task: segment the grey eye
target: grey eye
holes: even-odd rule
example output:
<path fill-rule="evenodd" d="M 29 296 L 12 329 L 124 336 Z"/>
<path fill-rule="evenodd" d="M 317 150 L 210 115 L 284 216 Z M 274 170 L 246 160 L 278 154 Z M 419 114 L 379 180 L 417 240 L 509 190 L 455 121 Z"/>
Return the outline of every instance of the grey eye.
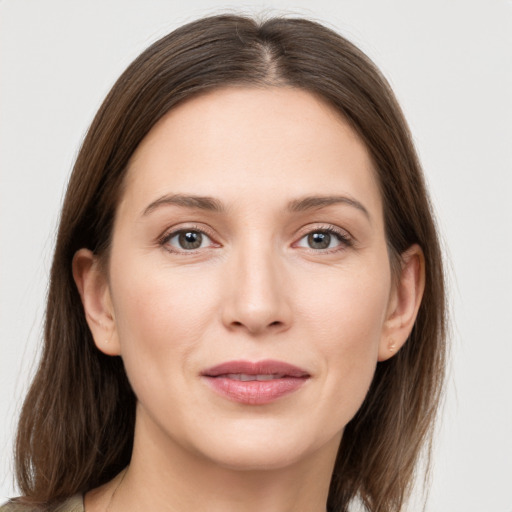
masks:
<path fill-rule="evenodd" d="M 168 243 L 173 247 L 183 250 L 195 250 L 203 247 L 209 244 L 210 240 L 208 236 L 199 231 L 195 230 L 182 230 L 174 234 L 169 238 Z"/>
<path fill-rule="evenodd" d="M 331 242 L 331 238 L 332 238 L 330 233 L 322 232 L 312 232 L 307 237 L 307 242 L 309 247 L 315 249 L 325 249 L 330 247 Z"/>
<path fill-rule="evenodd" d="M 351 244 L 349 239 L 341 234 L 327 229 L 317 229 L 305 235 L 298 241 L 297 246 L 300 247 L 321 251 L 321 250 L 341 248 L 350 246 Z"/>

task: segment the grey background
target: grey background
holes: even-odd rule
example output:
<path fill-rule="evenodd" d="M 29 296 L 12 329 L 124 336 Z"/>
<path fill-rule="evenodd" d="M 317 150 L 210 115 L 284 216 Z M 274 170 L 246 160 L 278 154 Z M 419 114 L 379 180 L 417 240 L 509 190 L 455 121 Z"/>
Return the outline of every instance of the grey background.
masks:
<path fill-rule="evenodd" d="M 508 0 L 341 0 L 236 2 L 140 0 L 43 0 L 4 0 L 0 2 L 0 501 L 16 493 L 12 478 L 12 444 L 17 413 L 34 367 L 40 339 L 45 294 L 55 227 L 66 181 L 82 137 L 98 106 L 118 75 L 140 51 L 166 32 L 197 17 L 231 9 L 249 13 L 295 13 L 325 22 L 355 42 L 375 60 L 392 84 L 410 123 L 431 189 L 449 262 L 450 298 L 453 319 L 452 359 L 445 406 L 437 439 L 428 512 L 512 512 L 512 298 L 512 2 Z"/>

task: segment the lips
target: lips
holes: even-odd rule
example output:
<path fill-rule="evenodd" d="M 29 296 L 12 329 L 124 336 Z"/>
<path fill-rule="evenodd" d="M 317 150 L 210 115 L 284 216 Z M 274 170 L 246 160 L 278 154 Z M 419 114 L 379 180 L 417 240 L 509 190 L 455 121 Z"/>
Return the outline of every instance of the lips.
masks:
<path fill-rule="evenodd" d="M 226 362 L 203 371 L 201 376 L 214 391 L 230 400 L 249 405 L 264 405 L 296 391 L 310 378 L 309 373 L 302 369 L 284 362 L 271 360 L 265 360 L 257 362 L 241 361 L 234 361 Z"/>

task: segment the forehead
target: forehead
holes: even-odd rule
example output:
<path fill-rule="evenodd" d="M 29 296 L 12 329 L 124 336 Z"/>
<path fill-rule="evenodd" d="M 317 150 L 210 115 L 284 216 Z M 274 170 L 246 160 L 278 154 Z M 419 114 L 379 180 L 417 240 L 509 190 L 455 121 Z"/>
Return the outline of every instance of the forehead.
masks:
<path fill-rule="evenodd" d="M 307 193 L 320 195 L 336 193 L 363 197 L 370 208 L 381 210 L 380 196 L 371 159 L 365 145 L 343 117 L 323 100 L 306 91 L 290 87 L 260 88 L 231 87 L 212 91 L 186 101 L 170 111 L 157 123 L 136 150 L 130 161 L 126 178 L 123 202 L 137 203 L 138 208 L 159 195 L 174 193 L 191 193 L 218 197 L 228 203 L 273 196 L 277 190 L 282 197 L 302 196 Z"/>

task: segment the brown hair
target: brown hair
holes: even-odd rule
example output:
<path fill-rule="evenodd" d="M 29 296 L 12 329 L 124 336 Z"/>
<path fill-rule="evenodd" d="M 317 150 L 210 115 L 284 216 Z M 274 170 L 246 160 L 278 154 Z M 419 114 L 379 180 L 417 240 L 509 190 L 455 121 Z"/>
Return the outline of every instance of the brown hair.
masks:
<path fill-rule="evenodd" d="M 370 512 L 399 511 L 409 494 L 421 448 L 428 445 L 441 392 L 444 372 L 445 344 L 445 295 L 441 253 L 426 188 L 408 127 L 389 85 L 371 61 L 350 42 L 320 24 L 302 19 L 273 18 L 262 22 L 236 15 L 221 15 L 201 19 L 181 27 L 153 44 L 128 67 L 109 93 L 91 125 L 78 156 L 63 205 L 51 275 L 45 326 L 45 343 L 40 365 L 23 407 L 16 444 L 17 479 L 28 503 L 47 504 L 103 484 L 129 463 L 132 448 L 136 400 L 128 382 L 120 357 L 108 357 L 95 348 L 72 275 L 71 264 L 74 253 L 83 246 L 107 257 L 112 228 L 128 160 L 156 122 L 179 102 L 205 91 L 229 85 L 268 86 L 293 86 L 312 92 L 330 103 L 357 131 L 372 155 L 382 192 L 386 233 L 392 262 L 398 262 L 401 254 L 415 242 L 423 248 L 426 267 L 426 288 L 415 326 L 404 348 L 394 357 L 378 364 L 371 388 L 360 410 L 345 429 L 332 478 L 328 502 L 329 511 L 347 511 L 350 502 L 357 496 Z"/>

